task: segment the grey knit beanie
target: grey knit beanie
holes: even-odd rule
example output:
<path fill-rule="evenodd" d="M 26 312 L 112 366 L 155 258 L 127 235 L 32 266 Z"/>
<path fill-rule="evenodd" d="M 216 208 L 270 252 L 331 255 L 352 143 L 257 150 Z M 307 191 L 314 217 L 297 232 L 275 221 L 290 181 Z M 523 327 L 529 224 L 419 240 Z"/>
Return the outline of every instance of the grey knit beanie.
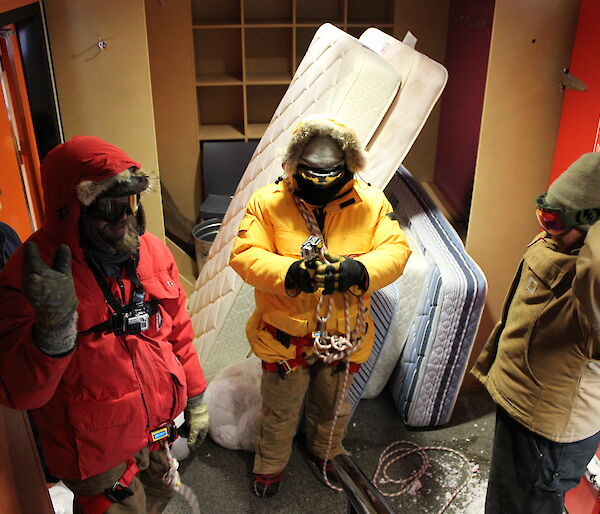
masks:
<path fill-rule="evenodd" d="M 600 152 L 584 153 L 560 175 L 550 186 L 546 198 L 546 203 L 552 206 L 561 207 L 567 210 L 578 210 L 592 208 L 600 208 Z"/>

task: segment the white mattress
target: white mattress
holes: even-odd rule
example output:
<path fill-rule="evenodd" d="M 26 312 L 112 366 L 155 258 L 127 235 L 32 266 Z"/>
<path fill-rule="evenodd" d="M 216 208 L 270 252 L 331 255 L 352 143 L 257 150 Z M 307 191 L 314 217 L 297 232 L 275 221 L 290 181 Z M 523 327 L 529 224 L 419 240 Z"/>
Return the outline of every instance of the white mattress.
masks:
<path fill-rule="evenodd" d="M 293 128 L 302 117 L 325 111 L 353 126 L 366 146 L 369 158 L 368 169 L 362 178 L 383 188 L 407 152 L 444 87 L 447 74 L 443 67 L 411 48 L 375 29 L 370 29 L 358 40 L 329 24 L 325 24 L 318 30 L 287 91 L 279 105 L 238 186 L 188 303 L 195 334 L 195 344 L 208 381 L 224 367 L 246 358 L 249 349 L 241 328 L 245 326 L 251 306 L 250 291 L 227 263 L 237 229 L 251 194 L 259 188 L 276 179 L 281 173 L 280 151 L 285 148 Z"/>
<path fill-rule="evenodd" d="M 363 399 L 372 399 L 379 395 L 385 387 L 404 348 L 412 322 L 423 295 L 428 266 L 427 261 L 412 241 L 412 236 L 407 228 L 402 227 L 413 250 L 402 276 L 395 283 L 398 291 L 399 301 L 391 317 L 384 343 L 378 355 L 372 354 L 375 364 L 362 394 Z M 376 310 L 377 306 L 371 309 Z"/>

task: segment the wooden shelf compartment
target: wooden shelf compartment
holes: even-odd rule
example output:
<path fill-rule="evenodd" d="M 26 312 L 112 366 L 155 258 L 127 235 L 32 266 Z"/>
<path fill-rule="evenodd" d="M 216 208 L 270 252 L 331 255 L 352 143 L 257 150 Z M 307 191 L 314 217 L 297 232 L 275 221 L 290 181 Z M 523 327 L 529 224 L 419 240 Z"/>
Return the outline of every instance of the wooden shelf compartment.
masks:
<path fill-rule="evenodd" d="M 248 28 L 244 30 L 245 36 L 245 52 L 246 78 L 265 74 L 288 75 L 291 80 L 292 70 L 292 30 L 283 28 Z"/>
<path fill-rule="evenodd" d="M 198 74 L 196 78 L 196 86 L 221 86 L 242 85 L 242 80 L 241 75 L 233 75 L 226 73 L 221 74 L 213 73 L 208 73 L 204 74 Z"/>
<path fill-rule="evenodd" d="M 247 136 L 252 138 L 261 137 L 272 117 L 287 89 L 287 85 L 250 85 L 246 87 L 247 101 Z"/>
<path fill-rule="evenodd" d="M 244 0 L 244 22 L 246 25 L 257 24 L 267 24 L 271 25 L 278 24 L 291 24 L 293 20 L 292 0 Z"/>
<path fill-rule="evenodd" d="M 273 73 L 270 72 L 266 73 L 247 73 L 245 83 L 248 85 L 275 85 L 288 84 L 291 82 L 291 78 L 290 73 Z"/>
<path fill-rule="evenodd" d="M 241 35 L 241 29 L 196 29 L 194 33 L 194 43 L 197 78 L 197 82 L 205 83 L 218 82 L 234 82 L 242 79 Z"/>
<path fill-rule="evenodd" d="M 200 23 L 198 24 L 193 24 L 192 27 L 195 30 L 205 29 L 203 30 L 225 29 L 229 28 L 236 29 L 241 29 L 242 24 L 238 23 Z"/>
<path fill-rule="evenodd" d="M 252 123 L 247 125 L 246 130 L 246 136 L 250 139 L 260 139 L 263 135 L 268 127 L 268 123 Z"/>
<path fill-rule="evenodd" d="M 301 61 L 304 57 L 309 46 L 318 28 L 319 27 L 298 27 L 296 30 L 296 57 L 295 55 L 296 63 L 296 69 Z"/>
<path fill-rule="evenodd" d="M 319 25 L 325 23 L 344 24 L 344 0 L 297 0 L 296 7 L 296 24 L 302 24 L 306 23 Z"/>
<path fill-rule="evenodd" d="M 351 24 L 377 25 L 379 27 L 380 24 L 393 24 L 394 20 L 394 0 L 370 0 L 367 2 L 363 0 L 348 0 L 348 10 L 346 23 Z"/>
<path fill-rule="evenodd" d="M 236 139 L 243 139 L 244 116 L 243 105 L 243 86 L 235 86 L 225 87 L 219 86 L 209 87 L 197 87 L 197 95 L 199 114 L 199 136 L 201 140 Z"/>
<path fill-rule="evenodd" d="M 192 23 L 195 25 L 204 25 L 208 24 L 219 25 L 233 25 L 241 23 L 241 11 L 240 0 L 219 0 L 219 2 L 208 2 L 205 0 L 192 0 Z"/>

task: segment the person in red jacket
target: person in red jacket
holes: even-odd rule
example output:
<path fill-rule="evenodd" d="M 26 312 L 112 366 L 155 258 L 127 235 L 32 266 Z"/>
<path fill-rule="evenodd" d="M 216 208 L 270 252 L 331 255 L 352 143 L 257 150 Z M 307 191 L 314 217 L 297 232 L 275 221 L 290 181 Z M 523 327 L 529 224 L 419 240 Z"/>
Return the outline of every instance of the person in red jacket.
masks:
<path fill-rule="evenodd" d="M 193 343 L 193 332 L 173 256 L 162 241 L 145 231 L 145 218 L 139 195 L 151 187 L 152 177 L 122 151 L 96 137 L 77 136 L 49 152 L 41 168 L 45 202 L 45 222 L 10 259 L 0 277 L 0 403 L 15 409 L 31 409 L 40 435 L 49 470 L 73 490 L 78 511 L 91 514 L 104 512 L 139 513 L 164 509 L 173 491 L 161 479 L 169 467 L 166 451 L 175 434 L 174 418 L 185 410 L 185 428 L 189 431 L 188 445 L 195 447 L 205 437 L 208 427 L 208 412 L 202 398 L 206 383 Z"/>

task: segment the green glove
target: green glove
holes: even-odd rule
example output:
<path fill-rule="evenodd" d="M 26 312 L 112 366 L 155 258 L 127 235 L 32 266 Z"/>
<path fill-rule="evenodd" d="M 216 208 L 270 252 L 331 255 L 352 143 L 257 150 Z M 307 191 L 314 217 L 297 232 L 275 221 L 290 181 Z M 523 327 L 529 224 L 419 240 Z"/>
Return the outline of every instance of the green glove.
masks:
<path fill-rule="evenodd" d="M 47 266 L 40 257 L 37 245 L 33 241 L 25 244 L 24 250 L 22 286 L 23 293 L 35 310 L 35 321 L 33 333 L 35 342 L 40 349 L 47 354 L 57 356 L 68 352 L 74 348 L 76 336 L 76 310 L 78 303 L 71 271 L 71 253 L 69 247 L 65 245 L 60 245 L 54 254 L 52 267 Z"/>
<path fill-rule="evenodd" d="M 348 257 L 335 255 L 327 253 L 325 255 L 329 263 L 322 263 L 317 266 L 314 279 L 319 288 L 323 288 L 323 294 L 331 294 L 334 292 L 344 292 L 349 291 L 358 296 L 362 294 L 368 289 L 368 273 L 364 265 L 358 261 Z"/>
<path fill-rule="evenodd" d="M 187 406 L 184 412 L 184 421 L 183 432 L 187 434 L 188 440 L 188 446 L 192 449 L 197 448 L 203 441 L 208 433 L 209 425 L 209 414 L 207 405 L 204 403 L 202 394 L 188 400 Z"/>
<path fill-rule="evenodd" d="M 307 293 L 313 293 L 317 290 L 317 286 L 314 280 L 317 260 L 313 268 L 312 263 L 308 263 L 303 260 L 297 260 L 289 267 L 285 280 L 285 287 L 288 293 L 292 296 L 296 296 L 301 291 Z"/>

